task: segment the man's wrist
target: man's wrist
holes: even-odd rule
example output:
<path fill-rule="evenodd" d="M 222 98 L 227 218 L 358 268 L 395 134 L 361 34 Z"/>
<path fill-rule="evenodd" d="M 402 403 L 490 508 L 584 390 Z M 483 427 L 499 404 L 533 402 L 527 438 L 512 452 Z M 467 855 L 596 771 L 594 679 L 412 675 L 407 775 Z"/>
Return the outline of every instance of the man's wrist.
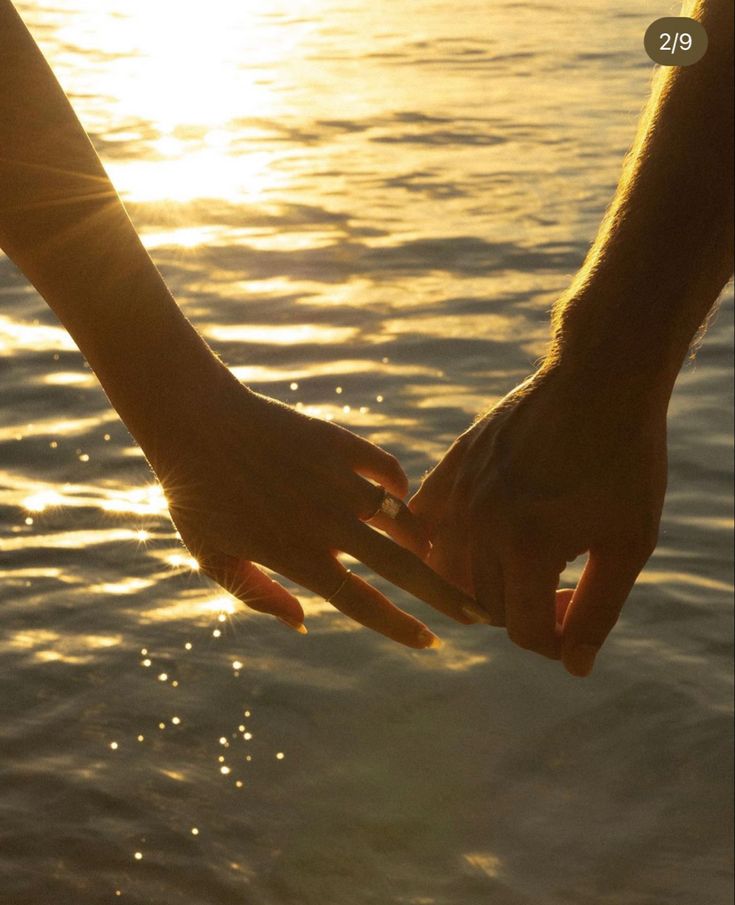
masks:
<path fill-rule="evenodd" d="M 678 369 L 664 364 L 653 355 L 648 358 L 628 355 L 625 349 L 611 347 L 596 343 L 592 337 L 587 341 L 573 337 L 558 337 L 539 370 L 547 374 L 567 396 L 586 408 L 633 411 L 658 411 L 667 409 Z"/>
<path fill-rule="evenodd" d="M 578 379 L 603 388 L 609 386 L 619 393 L 639 393 L 668 400 L 680 369 L 687 355 L 692 339 L 692 328 L 677 323 L 675 318 L 660 317 L 655 313 L 662 308 L 651 296 L 657 291 L 648 287 L 622 288 L 611 279 L 603 287 L 597 279 L 559 301 L 554 314 L 554 340 L 547 360 L 549 365 L 560 366 L 564 372 L 578 375 Z"/>

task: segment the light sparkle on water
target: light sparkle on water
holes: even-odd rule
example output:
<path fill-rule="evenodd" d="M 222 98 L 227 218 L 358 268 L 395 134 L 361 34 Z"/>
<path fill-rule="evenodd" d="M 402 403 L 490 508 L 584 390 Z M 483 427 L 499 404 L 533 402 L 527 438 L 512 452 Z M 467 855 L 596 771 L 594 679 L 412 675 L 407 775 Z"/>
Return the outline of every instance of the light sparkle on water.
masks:
<path fill-rule="evenodd" d="M 124 35 L 120 41 L 120 47 L 124 47 L 127 39 L 124 37 L 126 28 L 136 43 L 141 34 L 143 60 L 147 60 L 146 66 L 149 70 L 145 77 L 136 81 L 129 78 L 122 78 L 119 74 L 121 70 L 119 59 L 113 66 L 100 66 L 100 70 L 107 70 L 118 73 L 117 78 L 119 86 L 119 93 L 115 87 L 115 82 L 110 82 L 103 72 L 101 76 L 103 87 L 97 92 L 93 89 L 85 92 L 86 87 L 83 74 L 78 85 L 73 82 L 81 77 L 72 73 L 70 65 L 65 60 L 69 52 L 64 48 L 73 48 L 76 39 L 73 34 L 64 36 L 68 39 L 62 44 L 59 57 L 71 79 L 71 85 L 74 95 L 91 115 L 89 121 L 94 124 L 98 122 L 110 128 L 108 136 L 113 136 L 116 128 L 127 121 L 133 122 L 140 111 L 140 104 L 144 108 L 140 118 L 141 122 L 149 124 L 152 137 L 149 143 L 153 148 L 154 143 L 156 157 L 170 155 L 171 161 L 143 161 L 144 166 L 137 167 L 137 162 L 131 155 L 129 174 L 122 179 L 123 191 L 127 190 L 127 197 L 138 198 L 155 198 L 170 193 L 173 199 L 181 196 L 176 194 L 197 193 L 205 197 L 202 193 L 209 193 L 211 188 L 222 185 L 226 193 L 219 200 L 237 203 L 238 197 L 232 198 L 233 191 L 232 186 L 237 183 L 231 179 L 237 168 L 246 174 L 246 180 L 256 184 L 256 191 L 261 191 L 263 184 L 270 191 L 274 209 L 279 205 L 280 199 L 277 194 L 272 192 L 273 181 L 268 182 L 271 162 L 275 157 L 268 148 L 265 155 L 254 167 L 248 165 L 249 152 L 245 151 L 247 143 L 242 141 L 236 127 L 231 128 L 217 120 L 217 111 L 212 111 L 211 98 L 217 96 L 217 107 L 223 94 L 218 94 L 212 87 L 221 84 L 222 72 L 217 70 L 217 65 L 212 70 L 213 74 L 211 78 L 207 66 L 201 64 L 191 70 L 190 79 L 188 69 L 183 89 L 175 92 L 176 96 L 173 100 L 174 108 L 170 108 L 172 103 L 170 84 L 180 84 L 175 75 L 171 77 L 170 72 L 177 72 L 176 62 L 166 58 L 175 52 L 181 43 L 171 38 L 169 17 L 158 14 L 158 7 L 167 7 L 168 3 L 157 4 L 144 0 L 131 0 L 122 7 L 120 17 L 115 17 L 114 23 L 108 13 L 93 12 L 98 9 L 103 10 L 110 8 L 108 3 L 100 3 L 95 0 L 84 0 L 81 7 L 86 11 L 79 15 L 74 14 L 78 21 L 89 21 L 89 14 L 94 15 L 93 26 L 98 24 L 97 16 L 102 28 L 89 28 L 91 54 L 89 58 L 93 67 L 96 65 L 94 61 L 97 54 L 112 62 L 116 57 L 116 49 L 114 45 L 122 29 Z M 115 464 L 115 456 L 121 454 L 124 446 L 128 441 L 124 440 L 122 431 L 118 428 L 115 432 L 116 442 L 113 447 L 109 445 L 99 453 L 99 431 L 100 420 L 96 411 L 91 426 L 84 428 L 80 426 L 78 432 L 79 438 L 76 442 L 87 448 L 95 462 L 95 468 L 101 456 L 102 465 L 106 468 L 109 462 L 111 481 L 118 479 L 118 487 L 107 487 L 101 482 L 99 495 L 95 497 L 95 487 L 82 487 L 64 494 L 62 499 L 65 508 L 68 500 L 77 499 L 79 506 L 103 508 L 100 501 L 107 499 L 110 503 L 108 511 L 104 513 L 104 518 L 126 519 L 123 523 L 128 530 L 127 538 L 110 538 L 121 548 L 126 548 L 121 551 L 122 562 L 129 563 L 131 557 L 139 556 L 142 563 L 153 563 L 150 549 L 135 551 L 135 537 L 140 542 L 149 541 L 149 534 L 140 526 L 142 522 L 146 527 L 154 525 L 151 547 L 159 543 L 166 531 L 165 542 L 173 547 L 173 534 L 165 521 L 165 511 L 155 509 L 156 502 L 155 495 L 148 497 L 144 495 L 131 496 L 126 485 L 127 472 L 123 471 L 118 475 L 114 473 Z M 341 393 L 333 392 L 335 378 L 345 380 L 346 385 L 344 395 L 351 395 L 355 392 L 353 400 L 356 406 L 360 401 L 375 399 L 375 415 L 371 415 L 369 423 L 372 428 L 382 425 L 380 412 L 384 412 L 384 418 L 392 417 L 396 412 L 393 407 L 396 395 L 401 396 L 403 384 L 396 390 L 390 381 L 388 368 L 385 372 L 386 383 L 379 385 L 385 395 L 374 396 L 378 388 L 375 383 L 378 379 L 383 380 L 383 374 L 375 370 L 365 371 L 365 378 L 358 376 L 363 381 L 359 386 L 359 390 L 355 391 L 357 384 L 351 377 L 342 377 L 341 371 L 338 378 L 333 370 L 322 371 L 320 375 L 316 370 L 306 370 L 307 367 L 315 369 L 318 362 L 315 360 L 300 371 L 304 376 L 300 378 L 304 392 L 298 394 L 303 396 L 306 402 L 315 402 L 317 407 L 330 405 L 330 399 L 335 403 L 342 402 Z M 187 145 L 188 139 L 182 139 L 173 131 L 174 119 L 180 115 L 184 120 L 201 114 L 204 118 L 208 129 L 204 134 L 203 141 L 210 150 L 218 152 L 209 156 L 195 153 L 190 156 L 191 165 L 187 164 L 185 168 L 178 167 L 178 161 L 186 157 L 190 149 L 181 145 Z M 130 714 L 137 721 L 131 724 L 136 728 L 144 726 L 151 744 L 134 750 L 143 762 L 156 743 L 163 749 L 168 745 L 171 752 L 177 750 L 176 746 L 181 745 L 181 751 L 186 750 L 182 733 L 169 733 L 156 737 L 152 730 L 156 725 L 144 708 L 140 707 Z M 194 695 L 199 692 L 206 704 L 207 699 L 202 678 L 198 679 L 201 683 L 197 690 L 197 674 L 193 672 L 195 666 L 199 668 L 205 666 L 207 646 L 204 642 L 209 641 L 210 631 L 216 639 L 223 634 L 217 627 L 212 633 L 214 619 L 210 613 L 201 632 L 202 637 L 198 644 L 198 658 L 188 658 L 187 664 L 192 670 L 191 674 L 187 673 L 186 685 L 192 687 Z M 245 783 L 235 775 L 242 769 L 243 774 L 248 775 L 248 769 L 242 762 L 244 750 L 255 749 L 265 734 L 261 724 L 253 722 L 251 725 L 259 729 L 257 744 L 245 746 L 240 740 L 232 741 L 227 756 L 233 753 L 232 764 L 233 775 L 226 778 L 228 788 L 242 789 Z M 185 66 L 190 67 L 191 52 L 193 48 L 200 53 L 203 45 L 208 54 L 219 53 L 219 45 L 217 41 L 201 40 L 201 23 L 198 15 L 188 16 L 187 4 L 181 4 L 183 15 L 192 21 L 192 35 L 197 39 L 189 44 L 183 41 L 183 51 L 181 56 Z M 48 445 L 53 450 L 61 449 L 53 455 L 47 453 L 49 460 L 53 458 L 55 467 L 59 468 L 58 464 L 68 454 L 72 466 L 80 473 L 87 473 L 89 469 L 76 462 L 73 451 L 75 441 L 62 435 L 61 445 L 54 438 Z M 338 169 L 341 164 L 338 160 L 332 161 L 329 157 L 329 138 L 322 142 L 317 143 L 319 156 L 325 148 L 323 160 L 315 154 L 310 157 L 311 151 L 308 145 L 303 149 L 308 165 L 317 164 L 316 170 Z M 308 180 L 294 166 L 290 169 L 296 174 L 293 186 L 289 186 L 289 193 L 282 196 L 288 201 L 291 197 L 290 188 L 294 189 L 293 195 L 298 202 L 304 201 L 313 203 L 315 207 L 323 202 L 324 196 L 320 195 L 317 189 L 311 197 L 305 193 L 299 194 L 302 184 L 308 188 Z M 238 10 L 237 15 L 242 15 L 241 10 L 255 9 L 258 4 L 235 4 L 230 1 L 229 5 L 215 1 L 217 16 L 212 16 L 210 21 L 214 22 L 218 15 L 224 23 L 223 29 L 229 34 L 231 30 L 226 27 L 229 14 L 235 15 L 234 10 Z M 186 232 L 180 232 L 178 237 L 171 231 L 172 240 L 184 246 L 190 246 L 207 237 L 207 231 L 195 225 Z M 212 750 L 212 740 L 217 737 L 210 730 L 207 734 L 208 739 L 206 756 L 210 785 L 220 781 L 220 776 L 212 769 L 215 765 L 219 768 L 220 764 L 216 762 L 212 754 L 216 754 L 217 749 Z M 386 122 L 385 118 L 379 119 L 384 110 L 383 98 L 387 96 L 383 86 L 378 86 L 380 90 L 380 107 L 373 111 L 368 111 L 369 115 L 364 121 L 361 113 L 355 113 L 355 122 Z M 179 579 L 172 576 L 172 570 L 165 568 L 167 549 L 162 549 L 156 563 L 150 567 L 156 570 L 153 576 L 157 582 L 159 577 L 158 565 L 163 562 L 164 568 L 160 569 L 161 583 Z M 305 28 L 311 30 L 309 40 L 306 45 L 308 52 L 313 54 L 318 48 L 315 39 L 318 33 L 317 17 L 309 14 L 303 18 L 308 21 Z M 212 674 L 219 676 L 222 672 L 228 680 L 231 674 L 230 670 L 224 670 L 223 666 L 227 665 L 227 661 L 220 651 L 224 644 L 215 645 L 210 641 L 211 647 L 217 649 L 217 660 L 213 661 Z M 431 296 L 431 287 L 417 274 L 412 274 L 411 281 L 416 277 L 416 295 L 422 302 L 435 301 Z M 177 686 L 176 680 L 163 687 L 152 681 L 157 674 L 151 672 L 148 677 L 150 681 L 146 689 L 147 692 L 163 696 L 170 693 L 169 688 Z M 404 168 L 407 172 L 415 166 L 411 158 L 411 150 L 400 144 L 395 146 L 400 151 L 399 166 L 402 174 Z M 239 97 L 244 98 L 244 106 L 250 108 L 255 99 L 266 95 L 271 89 L 267 87 L 259 88 L 252 93 L 248 93 L 249 80 L 245 92 L 240 92 Z M 115 153 L 109 156 L 117 159 L 118 172 L 122 172 L 129 162 L 125 160 L 125 141 L 117 142 Z M 232 281 L 236 286 L 237 292 L 247 295 L 258 290 L 245 274 L 242 282 Z M 217 297 L 217 293 L 226 293 L 225 285 L 216 285 L 216 280 L 210 280 L 203 270 L 196 276 L 201 277 L 202 286 L 207 282 L 212 284 L 212 298 Z M 352 198 L 345 193 L 338 200 L 338 206 L 346 211 L 358 206 L 359 197 Z M 274 758 L 279 761 L 284 759 L 286 753 L 273 750 L 276 746 L 265 746 L 263 754 L 271 766 Z M 401 86 L 397 85 L 396 109 L 413 110 L 409 98 L 401 93 Z M 246 76 L 246 81 L 251 74 L 260 76 L 268 74 L 268 68 L 263 65 L 262 58 L 257 58 L 255 66 L 249 67 Z M 468 294 L 492 296 L 478 280 L 468 283 Z M 265 48 L 269 46 L 278 47 L 278 56 L 289 57 L 288 53 L 283 53 L 277 40 L 269 42 L 263 41 L 259 32 L 254 28 L 251 33 L 258 36 L 258 43 Z M 139 137 L 131 140 L 135 156 L 146 154 L 146 139 Z M 437 306 L 441 305 L 443 297 L 451 292 L 451 277 L 442 274 L 441 298 L 437 299 Z M 457 186 L 462 186 L 465 178 L 467 188 L 472 189 L 468 174 L 462 174 L 460 165 L 456 173 L 450 174 L 452 180 L 456 180 Z M 487 150 L 488 158 L 488 171 L 491 172 L 494 165 L 494 155 L 503 154 L 503 145 Z M 423 222 L 429 223 L 432 230 L 437 231 L 437 218 L 418 215 L 416 219 L 417 226 Z M 186 567 L 185 557 L 180 554 L 172 554 L 168 565 Z M 230 156 L 230 147 L 232 147 L 232 165 L 218 169 L 215 160 Z M 151 641 L 156 652 L 154 658 L 159 665 L 163 665 L 159 659 L 158 643 L 162 646 L 167 642 L 161 637 Z M 27 515 L 29 518 L 28 527 L 34 524 L 31 516 L 36 513 L 29 508 L 27 512 L 15 509 L 23 514 L 17 516 L 18 527 L 22 526 L 21 517 Z M 227 686 L 229 694 L 236 694 L 245 683 L 241 680 L 239 684 L 231 680 Z M 288 291 L 299 291 L 295 278 L 287 279 L 283 277 L 283 285 L 288 287 Z M 246 725 L 242 723 L 237 726 L 239 732 L 246 742 L 253 737 L 248 731 Z M 272 374 L 274 369 L 264 368 L 259 380 L 274 382 Z M 499 211 L 497 231 L 498 238 L 504 238 L 502 221 L 503 211 Z M 147 649 L 143 649 L 140 656 L 145 658 L 141 665 L 152 668 L 152 662 L 148 655 Z M 163 172 L 170 162 L 173 166 L 170 177 L 159 179 L 156 174 Z M 389 200 L 393 196 L 386 195 L 382 200 L 376 192 L 375 207 L 381 211 L 384 200 Z M 456 227 L 451 220 L 451 210 L 448 211 L 447 233 L 457 232 Z M 127 757 L 126 743 L 130 735 L 121 736 L 120 748 Z M 258 108 L 256 111 L 265 123 L 270 115 L 269 111 Z M 253 655 L 252 662 L 248 655 L 248 667 L 252 666 L 254 673 L 259 667 L 257 658 Z M 481 868 L 487 875 L 492 865 L 486 857 L 482 862 Z M 34 487 L 27 483 L 23 492 L 18 494 L 15 501 L 25 493 L 33 493 Z M 333 406 L 334 414 L 328 411 L 328 417 L 340 418 L 339 406 Z M 408 366 L 405 381 L 406 387 L 411 388 L 412 378 Z M 304 64 L 304 73 L 294 70 L 295 74 L 309 78 L 310 69 Z M 155 713 L 170 712 L 170 701 L 168 705 L 159 706 Z M 191 825 L 191 819 L 184 818 L 183 826 L 184 836 Z M 159 77 L 154 77 L 156 61 L 154 59 L 155 55 L 159 55 Z M 37 542 L 33 538 L 34 532 L 25 532 L 28 538 L 27 546 Z M 288 387 L 295 394 L 300 384 L 293 380 Z M 266 325 L 262 325 L 264 344 L 268 341 L 267 334 L 269 329 Z M 440 72 L 443 82 L 447 67 L 435 67 L 435 71 Z M 201 92 L 191 97 L 187 89 L 190 85 Z M 327 380 L 327 384 L 312 383 L 312 376 Z M 431 68 L 421 69 L 422 77 L 430 78 Z M 50 21 L 49 29 L 52 34 L 55 27 L 54 20 L 57 15 L 55 12 Z M 278 142 L 287 152 L 290 150 L 283 139 L 279 134 Z M 354 407 L 350 412 L 347 407 L 341 411 L 356 419 Z M 248 115 L 253 113 L 252 109 L 246 109 L 242 111 L 243 120 L 247 120 Z M 234 717 L 228 726 L 236 726 L 239 713 L 235 710 Z M 243 841 L 235 839 L 232 844 L 239 852 Z M 444 150 L 428 148 L 432 155 L 444 154 Z M 54 336 L 53 343 L 60 348 L 62 340 L 60 336 Z M 558 219 L 561 229 L 566 229 L 567 225 L 561 215 Z M 113 762 L 116 767 L 120 764 L 123 754 L 118 754 Z M 95 102 L 94 97 L 95 92 L 105 99 L 103 103 Z M 54 6 L 64 10 L 69 9 L 69 4 L 65 2 Z M 293 57 L 297 63 L 304 62 L 299 60 L 299 48 L 297 47 Z M 37 525 L 45 524 L 48 519 L 39 517 L 35 520 Z M 414 193 L 415 201 L 421 205 L 422 194 Z M 447 84 L 454 85 L 458 83 L 454 77 L 446 79 Z M 325 306 L 324 318 L 328 320 L 331 316 L 330 310 Z M 312 298 L 316 305 L 320 300 L 314 289 Z M 95 432 L 96 441 L 92 440 L 90 433 L 83 434 L 82 430 Z M 283 389 L 290 378 L 286 376 L 279 385 Z M 243 712 L 246 720 L 250 721 L 251 714 L 248 709 Z M 371 186 L 372 192 L 373 180 L 363 179 L 363 184 Z M 37 344 L 34 336 L 31 347 L 36 355 Z M 427 424 L 435 412 L 427 409 Z M 301 27 L 297 25 L 283 27 L 284 34 L 290 27 L 297 30 Z M 357 95 L 356 85 L 349 83 L 349 89 Z M 529 186 L 533 175 L 524 171 L 520 175 L 529 177 Z M 181 627 L 181 631 L 192 633 L 189 625 Z M 286 5 L 276 0 L 276 4 L 266 4 L 269 10 L 272 5 L 281 6 Z M 71 346 L 64 345 L 65 355 L 72 351 Z M 183 646 L 188 651 L 193 649 L 190 641 Z M 167 79 L 160 79 L 160 71 L 166 71 Z M 145 226 L 146 210 L 142 209 L 141 216 Z M 448 369 L 449 380 L 453 376 L 452 364 Z M 565 181 L 574 187 L 574 176 Z M 395 285 L 400 291 L 402 287 L 397 276 Z M 186 180 L 181 178 L 183 173 L 195 178 Z M 290 759 L 290 768 L 282 768 L 287 771 L 294 766 L 294 758 Z M 360 406 L 360 414 L 367 414 L 366 407 Z M 384 175 L 386 183 L 392 174 L 386 171 Z M 45 445 L 43 440 L 48 440 L 48 430 L 46 430 L 47 437 L 40 439 L 40 445 Z M 63 12 L 64 16 L 71 22 L 71 13 Z M 472 391 L 472 385 L 464 385 L 463 390 Z M 472 402 L 463 400 L 462 404 L 470 408 Z M 418 439 L 424 439 L 421 430 L 417 429 Z M 43 505 L 47 508 L 55 504 L 50 500 Z M 161 731 L 168 726 L 162 722 L 158 724 Z M 143 853 L 136 853 L 136 860 L 143 859 Z M 202 79 L 205 75 L 208 83 L 202 88 Z M 422 145 L 421 150 L 423 163 L 426 150 Z M 436 209 L 436 201 L 431 199 L 432 211 Z M 407 325 L 412 323 L 411 317 L 406 316 L 405 321 Z M 348 295 L 343 300 L 350 306 L 351 300 Z M 95 544 L 104 539 L 100 534 L 100 538 L 93 538 Z M 532 302 L 533 291 L 529 291 L 526 294 Z M 110 435 L 105 433 L 104 439 L 107 444 L 110 439 Z M 57 480 L 56 474 L 52 473 L 48 480 Z M 176 725 L 175 718 L 170 717 L 171 727 Z M 325 207 L 331 207 L 331 200 L 324 201 Z M 238 67 L 234 66 L 230 74 L 238 73 Z M 162 247 L 161 252 L 165 262 L 166 249 Z M 389 402 L 384 405 L 377 406 L 387 397 Z M 107 98 L 113 98 L 113 106 L 108 105 Z M 143 734 L 137 736 L 139 742 L 144 742 Z M 330 288 L 330 294 L 334 294 L 337 285 Z M 407 424 L 405 430 L 407 436 L 410 431 L 410 425 Z M 570 236 L 564 236 L 564 241 L 571 241 L 571 229 Z M 245 754 L 245 761 L 250 762 L 251 756 Z M 617 137 L 616 133 L 610 143 L 614 145 Z M 209 215 L 204 208 L 203 221 Z M 371 215 L 368 211 L 365 215 L 365 223 Z M 432 53 L 427 41 L 427 55 Z M 238 154 L 244 158 L 242 162 L 236 159 Z M 480 870 L 478 858 L 474 868 Z M 294 145 L 293 149 L 299 154 L 301 150 Z M 134 22 L 137 16 L 144 24 Z M 269 83 L 267 78 L 262 80 L 266 87 Z M 42 22 L 42 13 L 38 13 L 38 20 Z M 368 303 L 371 297 L 366 293 L 365 299 Z M 370 128 L 371 141 L 375 130 Z M 369 275 L 362 281 L 369 284 Z M 355 63 L 360 57 L 356 54 L 353 59 Z M 155 596 L 155 587 L 152 587 L 151 595 Z M 502 362 L 498 361 L 497 368 L 502 368 Z M 229 844 L 230 840 L 221 839 L 223 843 Z M 215 320 L 217 315 L 213 312 L 211 320 Z M 185 693 L 180 691 L 176 701 Z M 267 291 L 274 291 L 269 283 Z M 395 409 L 400 410 L 400 399 Z M 104 135 L 103 129 L 98 129 L 99 134 Z M 387 161 L 390 170 L 392 158 Z M 284 232 L 288 232 L 288 226 L 286 222 Z M 533 244 L 534 237 L 530 236 L 529 241 Z M 347 283 L 353 285 L 354 281 L 348 279 Z M 182 646 L 178 641 L 178 654 Z M 460 208 L 457 204 L 454 209 L 459 212 Z M 471 335 L 469 330 L 465 330 L 465 335 Z M 407 67 L 400 71 L 408 73 Z M 476 152 L 471 152 L 472 157 L 476 157 Z M 349 186 L 349 177 L 344 184 Z M 134 671 L 134 664 L 131 659 L 130 663 Z M 360 691 L 356 689 L 354 694 L 359 695 Z M 106 46 L 107 42 L 112 42 L 112 46 Z M 210 831 L 206 830 L 204 835 L 208 836 Z M 321 71 L 323 62 L 317 68 Z M 386 125 L 382 127 L 387 131 L 389 127 Z M 166 595 L 171 586 L 167 585 Z M 309 337 L 301 336 L 301 341 Z M 387 359 L 383 357 L 383 363 L 386 364 Z M 104 752 L 104 742 L 100 749 Z M 539 812 L 543 813 L 543 803 Z M 299 77 L 298 82 L 302 83 L 303 79 Z M 263 140 L 258 138 L 256 145 Z M 142 182 L 136 184 L 138 177 Z M 191 718 L 187 716 L 188 726 Z M 563 124 L 559 123 L 559 128 L 563 128 Z M 207 288 L 201 294 L 203 298 Z M 204 320 L 209 316 L 205 312 Z M 134 535 L 133 529 L 139 529 Z M 325 666 L 331 665 L 325 660 Z M 139 674 L 135 674 L 139 678 L 144 678 Z M 443 230 L 443 223 L 438 227 Z M 175 672 L 172 664 L 171 673 Z M 340 149 L 342 146 L 342 139 L 340 139 Z M 166 242 L 165 235 L 161 241 Z M 389 429 L 385 427 L 386 436 Z M 110 457 L 106 462 L 104 456 Z M 385 334 L 382 339 L 388 340 Z M 236 669 L 234 662 L 231 668 Z M 498 80 L 502 85 L 502 77 Z M 247 209 L 243 217 L 247 217 Z M 392 439 L 397 438 L 395 432 Z M 419 326 L 418 333 L 423 329 Z M 337 343 L 342 342 L 336 337 Z M 300 0 L 295 5 L 300 6 Z M 388 10 L 389 4 L 386 8 L 386 16 Z M 125 56 L 123 51 L 119 56 Z M 152 72 L 148 62 L 153 67 Z M 550 166 L 548 172 L 553 172 Z M 361 180 L 355 180 L 356 185 Z M 398 223 L 399 231 L 402 225 Z M 54 358 L 60 358 L 57 353 Z M 451 153 L 448 148 L 447 156 Z M 545 288 L 552 289 L 553 285 Z M 449 817 L 455 816 L 450 812 Z M 57 17 L 61 19 L 61 12 Z M 330 92 L 323 92 L 324 96 Z M 516 147 L 514 144 L 507 147 Z M 203 252 L 206 256 L 206 247 Z M 525 287 L 521 286 L 522 293 Z M 215 161 L 215 166 L 210 165 Z M 520 176 L 516 171 L 515 176 Z M 215 237 L 219 234 L 215 231 Z M 341 303 L 343 299 L 337 299 Z M 369 366 L 373 369 L 373 363 Z M 278 84 L 276 79 L 273 83 Z M 360 156 L 355 154 L 356 159 Z M 165 121 L 168 116 L 169 121 Z"/>

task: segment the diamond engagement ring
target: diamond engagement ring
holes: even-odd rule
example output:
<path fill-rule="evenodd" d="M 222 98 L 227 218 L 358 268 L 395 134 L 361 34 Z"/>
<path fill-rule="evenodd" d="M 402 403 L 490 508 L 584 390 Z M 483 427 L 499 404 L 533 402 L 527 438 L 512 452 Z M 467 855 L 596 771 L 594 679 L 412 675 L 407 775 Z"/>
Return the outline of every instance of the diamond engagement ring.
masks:
<path fill-rule="evenodd" d="M 380 514 L 386 515 L 388 517 L 395 520 L 399 515 L 404 507 L 403 501 L 391 494 L 386 490 L 382 486 L 378 485 L 382 495 L 380 502 L 375 510 L 366 520 L 370 520 Z"/>

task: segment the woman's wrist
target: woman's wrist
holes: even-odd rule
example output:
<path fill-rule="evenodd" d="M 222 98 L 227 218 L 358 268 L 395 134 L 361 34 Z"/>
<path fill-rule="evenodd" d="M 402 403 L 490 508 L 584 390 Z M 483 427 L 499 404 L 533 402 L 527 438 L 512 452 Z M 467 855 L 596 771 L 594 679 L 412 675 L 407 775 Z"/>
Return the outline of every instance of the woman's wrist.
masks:
<path fill-rule="evenodd" d="M 201 412 L 206 410 L 207 400 L 218 394 L 227 382 L 238 382 L 224 364 L 220 361 L 180 310 L 161 282 L 161 294 L 151 299 L 144 316 L 126 318 L 119 321 L 113 331 L 108 323 L 99 331 L 103 340 L 98 344 L 95 337 L 87 338 L 82 350 L 100 381 L 108 397 L 135 439 L 150 458 L 163 437 L 168 437 L 167 445 L 188 440 Z"/>

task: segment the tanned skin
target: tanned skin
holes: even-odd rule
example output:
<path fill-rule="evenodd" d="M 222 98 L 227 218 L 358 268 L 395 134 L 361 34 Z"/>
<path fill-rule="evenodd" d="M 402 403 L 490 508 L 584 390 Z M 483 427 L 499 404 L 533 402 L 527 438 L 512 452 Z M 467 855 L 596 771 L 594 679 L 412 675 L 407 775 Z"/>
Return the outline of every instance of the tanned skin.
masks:
<path fill-rule="evenodd" d="M 335 555 L 342 550 L 415 596 L 465 624 L 479 621 L 473 600 L 442 579 L 423 562 L 429 544 L 417 520 L 404 505 L 397 519 L 374 514 L 383 495 L 374 480 L 399 498 L 408 492 L 407 478 L 394 456 L 336 425 L 308 417 L 242 386 L 216 357 L 178 307 L 139 238 L 94 149 L 46 61 L 9 0 L 0 0 L 0 129 L 0 246 L 39 291 L 71 334 L 163 485 L 175 525 L 204 572 L 252 608 L 275 615 L 303 633 L 304 613 L 297 598 L 255 565 L 261 564 L 327 599 L 351 618 L 401 643 L 418 649 L 438 646 L 438 640 L 420 621 L 398 609 L 368 583 L 346 571 Z M 373 528 L 391 533 L 393 541 Z"/>
<path fill-rule="evenodd" d="M 733 271 L 733 0 L 698 0 L 681 11 L 703 23 L 710 39 L 706 55 L 693 66 L 660 69 L 612 202 L 582 268 L 552 312 L 553 344 L 537 371 L 460 436 L 429 475 L 410 505 L 423 519 L 434 545 L 428 560 L 443 576 L 474 594 L 494 625 L 505 626 L 512 641 L 525 648 L 558 660 L 575 676 L 588 675 L 638 576 L 655 547 L 666 485 L 666 416 L 674 382 L 694 338 Z M 589 554 L 577 589 L 557 592 L 559 577 L 570 560 Z"/>

